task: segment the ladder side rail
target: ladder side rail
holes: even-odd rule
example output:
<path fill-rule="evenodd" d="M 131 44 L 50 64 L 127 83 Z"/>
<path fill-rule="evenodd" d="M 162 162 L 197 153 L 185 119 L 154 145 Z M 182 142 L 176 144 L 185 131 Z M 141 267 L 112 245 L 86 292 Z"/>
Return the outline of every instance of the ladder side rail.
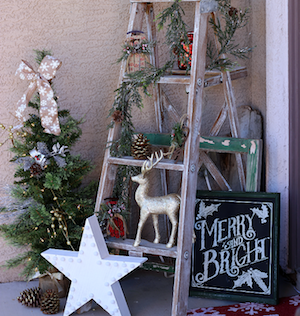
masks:
<path fill-rule="evenodd" d="M 192 234 L 194 219 L 194 213 L 196 193 L 199 158 L 200 127 L 201 119 L 203 90 L 204 86 L 205 66 L 207 43 L 208 17 L 208 13 L 200 14 L 200 2 L 196 2 L 195 7 L 194 38 L 193 47 L 193 55 L 191 69 L 191 82 L 188 103 L 188 120 L 190 132 L 185 145 L 184 158 L 184 169 L 182 177 L 181 202 L 178 233 L 177 250 L 178 256 L 176 262 L 172 309 L 172 316 L 181 316 L 186 315 L 187 310 L 190 276 L 192 244 Z"/>
<path fill-rule="evenodd" d="M 144 3 L 132 3 L 130 9 L 130 15 L 129 22 L 127 30 L 127 37 L 128 37 L 132 36 L 128 33 L 134 30 L 140 30 L 142 29 L 144 13 L 145 13 L 147 9 L 147 5 Z M 118 84 L 118 88 L 122 81 L 123 81 L 126 69 L 126 60 L 123 60 L 121 64 L 120 73 Z"/>
<path fill-rule="evenodd" d="M 115 179 L 117 171 L 117 166 L 109 163 L 108 161 L 111 156 L 110 153 L 110 148 L 106 148 L 103 161 L 102 168 L 97 195 L 95 207 L 95 211 L 96 215 L 99 212 L 100 206 L 103 200 L 108 197 L 112 195 Z M 133 3 L 131 6 L 130 20 L 128 26 L 128 32 L 132 31 L 134 29 L 141 29 L 143 21 L 143 16 L 146 9 L 146 4 Z M 113 127 L 109 131 L 107 141 L 107 145 L 108 145 L 119 137 L 120 133 L 121 124 L 115 122 Z M 124 60 L 121 65 L 119 78 L 118 83 L 118 88 L 123 80 L 126 69 L 126 63 Z M 128 37 L 131 35 L 128 33 Z"/>
<path fill-rule="evenodd" d="M 157 132 L 162 133 L 163 131 L 163 127 L 161 107 L 161 99 L 159 85 L 155 84 L 153 87 L 153 98 L 155 114 Z M 154 11 L 153 4 L 149 3 L 147 6 L 146 13 L 145 18 L 146 16 L 147 33 L 148 37 L 148 41 L 157 41 L 156 32 L 156 26 L 154 20 L 155 16 L 154 15 Z M 160 178 L 161 182 L 162 194 L 165 195 L 168 193 L 167 184 L 167 177 L 166 170 L 160 170 Z M 158 49 L 156 44 L 152 49 L 152 52 L 150 56 L 150 64 L 156 67 L 159 67 L 158 56 Z M 169 230 L 168 219 L 166 215 L 164 217 L 164 224 L 167 235 L 169 235 Z"/>
<path fill-rule="evenodd" d="M 97 195 L 95 206 L 95 210 L 94 213 L 96 214 L 100 211 L 100 206 L 104 198 L 111 196 L 115 180 L 116 173 L 117 171 L 117 167 L 116 165 L 112 165 L 108 163 L 108 159 L 110 158 L 110 148 L 106 148 L 105 151 L 104 158 L 102 166 L 101 176 L 99 182 L 98 190 Z M 107 146 L 115 139 L 118 137 L 120 130 L 121 124 L 119 123 L 115 123 L 114 127 L 109 130 L 108 137 Z"/>

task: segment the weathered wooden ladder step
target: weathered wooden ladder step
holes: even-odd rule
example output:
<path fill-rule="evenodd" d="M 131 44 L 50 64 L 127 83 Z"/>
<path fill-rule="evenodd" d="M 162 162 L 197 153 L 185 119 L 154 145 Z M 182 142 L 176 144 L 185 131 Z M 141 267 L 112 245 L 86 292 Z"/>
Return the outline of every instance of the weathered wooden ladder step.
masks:
<path fill-rule="evenodd" d="M 170 72 L 170 74 L 167 74 L 160 79 L 158 83 L 165 84 L 180 84 L 189 85 L 190 83 L 190 74 L 186 75 L 186 72 L 183 70 L 175 70 Z M 223 74 L 220 72 L 216 72 L 206 71 L 205 73 L 204 88 L 215 86 L 223 83 Z M 235 80 L 243 78 L 247 76 L 247 68 L 245 67 L 238 67 L 236 68 L 231 70 L 230 72 L 231 80 Z"/>

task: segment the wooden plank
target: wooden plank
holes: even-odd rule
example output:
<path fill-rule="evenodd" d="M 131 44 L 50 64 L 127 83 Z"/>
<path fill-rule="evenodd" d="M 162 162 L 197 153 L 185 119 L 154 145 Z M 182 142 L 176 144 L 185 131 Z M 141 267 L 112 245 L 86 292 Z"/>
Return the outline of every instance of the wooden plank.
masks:
<path fill-rule="evenodd" d="M 260 190 L 261 167 L 262 151 L 262 140 L 249 140 L 249 149 L 247 157 L 247 168 L 246 187 L 246 191 L 252 192 L 256 192 Z"/>
<path fill-rule="evenodd" d="M 155 255 L 159 255 L 167 257 L 176 258 L 177 256 L 177 247 L 175 246 L 171 248 L 166 248 L 166 245 L 162 244 L 155 244 L 151 242 L 142 239 L 140 245 L 136 247 L 133 246 L 135 240 L 131 239 L 126 239 L 124 240 L 119 238 L 109 237 L 106 241 L 106 243 L 108 247 L 122 250 L 139 252 L 141 253 Z"/>
<path fill-rule="evenodd" d="M 181 71 L 172 70 L 171 73 L 173 74 L 163 76 L 159 81 L 159 83 L 166 84 L 186 84 L 186 85 L 190 84 L 190 76 L 185 73 L 187 72 L 180 70 Z M 219 73 L 218 72 L 215 76 L 211 76 L 207 78 L 205 78 L 204 83 L 204 87 L 206 88 L 218 85 L 223 83 L 223 75 Z M 235 80 L 247 77 L 247 68 L 245 67 L 240 67 L 230 71 L 231 79 L 231 80 Z M 217 72 L 206 72 L 206 75 L 211 75 L 212 73 L 216 74 L 216 73 Z"/>
<path fill-rule="evenodd" d="M 230 186 L 226 180 L 222 175 L 214 163 L 206 153 L 201 150 L 200 151 L 200 158 L 201 162 L 203 162 L 205 166 L 212 176 L 219 186 L 221 190 L 226 191 L 228 191 L 226 190 L 232 191 L 232 190 Z"/>
<path fill-rule="evenodd" d="M 184 85 L 190 84 L 190 76 L 174 75 L 166 75 L 162 77 L 158 82 L 164 84 L 186 84 Z"/>
<path fill-rule="evenodd" d="M 163 133 L 158 134 L 152 133 L 143 133 L 149 140 L 151 145 L 158 146 L 170 146 L 171 144 L 171 134 Z"/>
<path fill-rule="evenodd" d="M 217 152 L 222 152 L 243 153 L 248 153 L 249 148 L 248 147 L 248 141 L 247 139 L 224 137 L 203 137 L 203 135 L 200 139 L 200 149 L 212 151 Z"/>
<path fill-rule="evenodd" d="M 109 157 L 108 161 L 110 164 L 117 165 L 140 166 L 138 167 L 142 166 L 145 160 L 138 160 L 128 156 L 129 157 L 116 158 L 118 157 Z M 176 163 L 174 160 L 164 159 L 155 166 L 154 167 L 154 168 L 168 170 L 183 171 L 184 167 L 185 166 L 181 163 Z"/>
<path fill-rule="evenodd" d="M 194 215 L 195 198 L 199 160 L 199 146 L 203 96 L 203 85 L 198 86 L 196 82 L 200 79 L 204 83 L 205 64 L 207 44 L 208 14 L 200 14 L 200 2 L 196 2 L 195 8 L 194 31 L 193 54 L 191 69 L 191 79 L 187 110 L 188 124 L 190 132 L 185 145 L 184 156 L 184 169 L 182 177 L 181 202 L 177 244 L 177 257 L 175 271 L 175 276 L 173 289 L 172 316 L 182 316 L 187 314 L 190 275 L 191 257 Z"/>

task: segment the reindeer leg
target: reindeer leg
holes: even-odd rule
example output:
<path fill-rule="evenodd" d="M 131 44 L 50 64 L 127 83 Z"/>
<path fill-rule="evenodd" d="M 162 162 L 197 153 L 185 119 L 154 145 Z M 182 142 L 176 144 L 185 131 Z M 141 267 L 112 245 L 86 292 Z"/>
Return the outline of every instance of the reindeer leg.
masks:
<path fill-rule="evenodd" d="M 154 239 L 153 243 L 159 243 L 160 241 L 161 236 L 160 235 L 159 230 L 158 215 L 159 214 L 152 214 L 153 223 L 155 232 L 155 241 Z"/>
<path fill-rule="evenodd" d="M 178 213 L 174 212 L 170 214 L 168 214 L 169 218 L 172 224 L 172 229 L 170 237 L 168 242 L 166 246 L 168 248 L 174 247 L 173 246 L 175 242 L 175 237 L 177 230 L 178 225 L 177 214 Z"/>
<path fill-rule="evenodd" d="M 141 241 L 141 235 L 143 227 L 149 215 L 147 212 L 142 212 L 142 210 L 141 209 L 139 222 L 138 224 L 138 228 L 134 244 L 133 246 L 135 247 L 139 246 L 139 245 Z"/>

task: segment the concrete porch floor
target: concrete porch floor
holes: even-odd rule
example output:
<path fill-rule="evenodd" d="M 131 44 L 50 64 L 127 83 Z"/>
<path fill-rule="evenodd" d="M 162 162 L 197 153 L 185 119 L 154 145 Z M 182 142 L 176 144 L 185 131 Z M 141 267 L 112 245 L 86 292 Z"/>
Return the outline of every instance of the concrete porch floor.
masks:
<path fill-rule="evenodd" d="M 157 272 L 141 270 L 136 270 L 124 278 L 120 282 L 132 316 L 171 316 L 173 278 L 166 278 L 162 272 Z M 44 315 L 39 308 L 31 308 L 21 305 L 16 299 L 23 290 L 38 286 L 38 280 L 28 282 L 20 282 L 0 283 L 0 316 L 25 316 L 29 315 L 38 316 Z M 188 302 L 189 309 L 193 309 L 203 307 L 208 307 L 228 305 L 234 304 L 236 302 L 189 297 Z M 279 279 L 279 293 L 280 297 L 284 297 L 298 295 L 293 285 L 281 277 Z M 94 304 L 93 309 L 82 314 L 88 316 L 106 316 L 108 315 L 99 305 Z M 60 302 L 60 312 L 55 315 L 62 316 L 65 303 L 65 297 Z M 77 315 L 75 312 L 73 315 Z"/>

